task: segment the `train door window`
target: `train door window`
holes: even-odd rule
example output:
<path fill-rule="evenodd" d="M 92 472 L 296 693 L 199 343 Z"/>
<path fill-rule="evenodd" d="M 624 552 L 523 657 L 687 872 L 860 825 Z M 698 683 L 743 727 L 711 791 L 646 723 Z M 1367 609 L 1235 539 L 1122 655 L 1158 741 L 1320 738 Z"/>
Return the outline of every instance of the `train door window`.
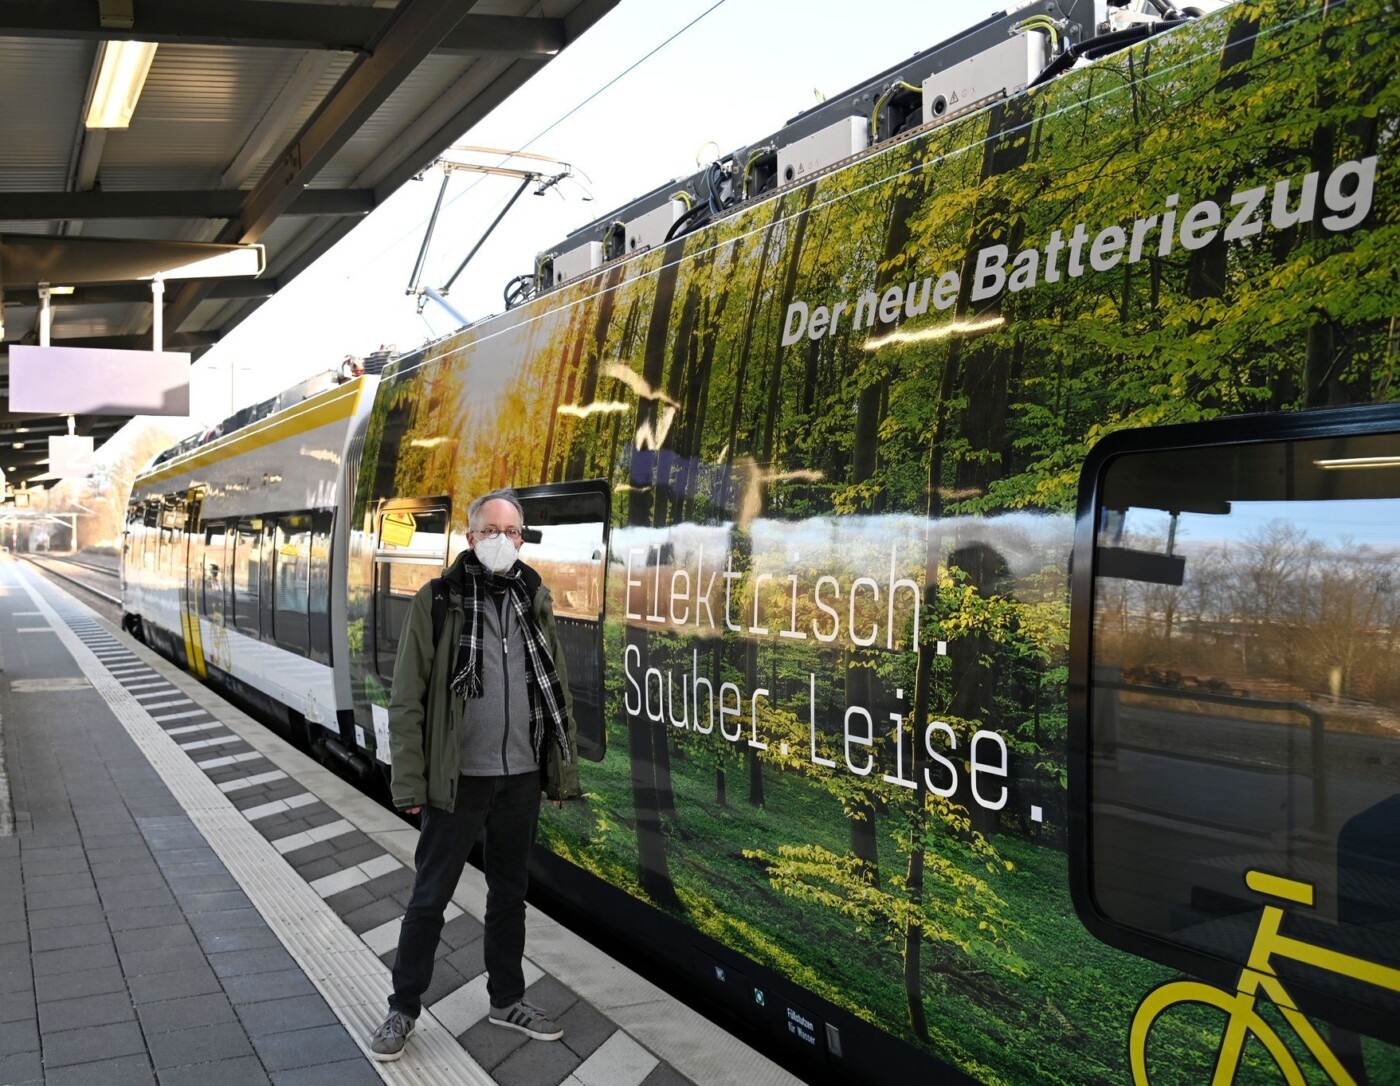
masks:
<path fill-rule="evenodd" d="M 225 602 L 225 551 L 226 529 L 224 523 L 212 523 L 205 527 L 200 598 L 200 612 L 212 622 L 221 626 L 224 622 Z"/>
<path fill-rule="evenodd" d="M 1290 901 L 1285 930 L 1307 941 L 1393 968 L 1400 965 L 1400 573 L 1400 413 L 1393 406 L 1312 413 L 1260 423 L 1235 420 L 1113 435 L 1086 464 L 1074 561 L 1072 636 L 1072 770 L 1076 904 L 1088 927 L 1108 941 L 1230 985 L 1252 955 L 1268 894 Z M 1347 977 L 1283 962 L 1277 973 L 1309 1011 L 1365 1032 L 1400 1019 L 1400 993 L 1382 993 Z"/>
<path fill-rule="evenodd" d="M 552 593 L 558 635 L 572 698 L 581 757 L 601 761 L 606 751 L 603 626 L 604 608 L 604 578 L 610 503 L 607 483 L 591 481 L 518 489 L 530 538 L 520 553 L 523 560 L 537 570 Z"/>
<path fill-rule="evenodd" d="M 400 637 L 413 597 L 422 586 L 443 572 L 447 553 L 449 518 L 449 507 L 444 499 L 436 502 L 392 502 L 382 507 L 377 518 L 377 545 L 375 557 L 374 634 L 376 668 L 382 679 L 391 680 Z"/>
<path fill-rule="evenodd" d="M 332 663 L 331 652 L 330 584 L 331 578 L 331 544 L 334 516 L 331 511 L 319 511 L 311 514 L 308 619 L 309 654 L 311 659 L 328 664 Z"/>
<path fill-rule="evenodd" d="M 231 577 L 234 624 L 237 629 L 254 637 L 260 636 L 260 595 L 262 571 L 263 518 L 243 518 L 238 521 L 234 531 Z"/>
<path fill-rule="evenodd" d="M 283 648 L 305 655 L 309 649 L 308 622 L 310 579 L 311 519 L 309 514 L 281 515 L 271 527 L 272 599 L 272 631 L 274 640 Z"/>
<path fill-rule="evenodd" d="M 143 515 L 142 530 L 141 563 L 144 569 L 153 573 L 156 569 L 158 535 L 162 504 L 158 499 L 147 502 Z"/>

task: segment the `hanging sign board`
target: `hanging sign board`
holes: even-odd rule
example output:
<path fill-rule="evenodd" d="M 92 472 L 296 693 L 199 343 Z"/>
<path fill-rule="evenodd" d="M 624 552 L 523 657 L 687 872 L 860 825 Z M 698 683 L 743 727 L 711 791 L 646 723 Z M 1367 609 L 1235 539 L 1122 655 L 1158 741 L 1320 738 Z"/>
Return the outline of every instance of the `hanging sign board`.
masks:
<path fill-rule="evenodd" d="M 52 414 L 89 414 L 124 416 L 147 415 L 188 416 L 190 355 L 184 352 L 160 352 L 89 348 L 24 346 L 10 345 L 10 411 Z"/>

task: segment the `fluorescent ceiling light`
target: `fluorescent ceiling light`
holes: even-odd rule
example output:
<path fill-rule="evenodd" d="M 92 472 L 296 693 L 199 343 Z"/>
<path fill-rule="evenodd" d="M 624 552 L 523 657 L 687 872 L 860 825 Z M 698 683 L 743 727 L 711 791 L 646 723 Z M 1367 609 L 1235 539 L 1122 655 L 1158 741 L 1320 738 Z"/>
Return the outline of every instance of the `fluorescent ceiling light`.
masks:
<path fill-rule="evenodd" d="M 1340 459 L 1332 459 L 1314 460 L 1312 464 L 1323 470 L 1337 470 L 1400 467 L 1400 456 L 1374 456 Z"/>
<path fill-rule="evenodd" d="M 123 129 L 128 127 L 158 46 L 154 43 L 131 41 L 104 41 L 99 48 L 98 72 L 85 122 L 88 129 Z"/>

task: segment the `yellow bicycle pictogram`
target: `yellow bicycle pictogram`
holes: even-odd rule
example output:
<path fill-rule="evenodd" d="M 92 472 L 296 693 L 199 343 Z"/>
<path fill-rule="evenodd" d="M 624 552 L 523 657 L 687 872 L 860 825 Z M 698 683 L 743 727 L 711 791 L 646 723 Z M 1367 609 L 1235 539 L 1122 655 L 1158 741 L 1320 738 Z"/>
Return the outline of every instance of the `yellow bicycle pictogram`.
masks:
<path fill-rule="evenodd" d="M 1175 1006 L 1194 1003 L 1216 1008 L 1228 1016 L 1210 1086 L 1229 1086 L 1235 1079 L 1244 1046 L 1251 1034 L 1265 1047 L 1291 1086 L 1306 1086 L 1298 1061 L 1275 1029 L 1255 1009 L 1260 992 L 1273 1002 L 1323 1069 L 1338 1086 L 1356 1086 L 1356 1082 L 1308 1018 L 1303 1015 L 1270 964 L 1276 958 L 1287 958 L 1392 991 L 1400 991 L 1400 970 L 1280 934 L 1279 928 L 1286 909 L 1281 905 L 1265 903 L 1246 964 L 1232 992 L 1195 980 L 1175 980 L 1160 985 L 1144 998 L 1134 1015 L 1129 1038 L 1129 1055 L 1135 1086 L 1150 1086 L 1147 1070 L 1146 1049 L 1149 1032 L 1158 1017 Z M 1314 885 L 1251 869 L 1244 878 L 1249 888 L 1266 897 L 1310 907 L 1314 905 Z"/>

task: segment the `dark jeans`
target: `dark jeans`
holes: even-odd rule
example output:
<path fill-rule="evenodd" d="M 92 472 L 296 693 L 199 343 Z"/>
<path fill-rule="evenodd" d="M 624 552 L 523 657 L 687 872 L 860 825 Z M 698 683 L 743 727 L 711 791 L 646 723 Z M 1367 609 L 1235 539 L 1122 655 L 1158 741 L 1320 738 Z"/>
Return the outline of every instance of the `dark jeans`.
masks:
<path fill-rule="evenodd" d="M 541 801 L 540 774 L 532 772 L 508 776 L 460 777 L 454 812 L 424 806 L 419 844 L 415 853 L 416 873 L 411 900 L 403 920 L 393 972 L 394 991 L 388 1006 L 415 1019 L 421 1011 L 421 1000 L 430 983 L 445 910 L 460 877 L 472 845 L 482 831 L 487 898 L 484 943 L 484 955 L 491 1005 L 508 1006 L 524 995 L 522 958 L 525 942 L 525 896 L 528 885 L 528 861 L 536 833 Z"/>

